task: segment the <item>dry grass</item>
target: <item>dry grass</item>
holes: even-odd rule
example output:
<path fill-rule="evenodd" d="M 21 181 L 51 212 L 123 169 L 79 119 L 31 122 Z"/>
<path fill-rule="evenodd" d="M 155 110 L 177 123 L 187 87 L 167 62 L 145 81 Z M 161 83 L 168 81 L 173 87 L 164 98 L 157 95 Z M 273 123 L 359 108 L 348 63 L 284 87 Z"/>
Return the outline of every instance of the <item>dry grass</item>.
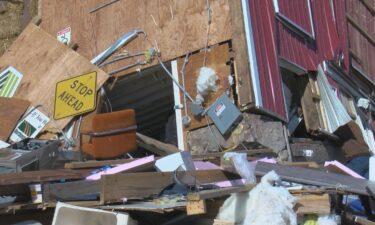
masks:
<path fill-rule="evenodd" d="M 7 10 L 0 14 L 0 57 L 22 31 L 21 24 L 23 12 L 24 7 L 23 0 L 0 0 L 6 3 Z M 30 6 L 30 11 L 31 15 L 37 15 L 38 5 L 38 0 L 32 0 Z"/>

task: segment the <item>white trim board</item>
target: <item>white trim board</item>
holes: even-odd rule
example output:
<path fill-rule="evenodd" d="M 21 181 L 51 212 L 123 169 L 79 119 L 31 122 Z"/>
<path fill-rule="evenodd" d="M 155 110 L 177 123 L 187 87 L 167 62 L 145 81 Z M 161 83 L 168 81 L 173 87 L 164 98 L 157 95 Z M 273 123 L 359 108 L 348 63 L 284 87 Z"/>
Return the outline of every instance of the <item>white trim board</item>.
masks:
<path fill-rule="evenodd" d="M 182 122 L 182 109 L 179 107 L 175 107 L 176 123 L 177 134 L 178 144 L 178 149 L 182 151 L 185 150 L 184 139 L 184 134 L 183 132 L 184 128 Z M 180 90 L 178 86 L 173 82 L 173 86 L 174 98 L 175 106 L 180 106 L 181 104 L 181 99 Z M 178 67 L 177 60 L 173 60 L 171 63 L 172 73 L 173 76 L 177 82 L 179 82 L 178 69 Z"/>
<path fill-rule="evenodd" d="M 245 31 L 249 61 L 249 66 L 251 74 L 252 85 L 254 94 L 255 101 L 255 105 L 258 109 L 259 108 L 263 106 L 262 95 L 260 87 L 259 74 L 256 55 L 254 38 L 253 35 L 253 30 L 252 26 L 251 21 L 250 7 L 248 3 L 248 0 L 242 0 L 242 5 Z"/>

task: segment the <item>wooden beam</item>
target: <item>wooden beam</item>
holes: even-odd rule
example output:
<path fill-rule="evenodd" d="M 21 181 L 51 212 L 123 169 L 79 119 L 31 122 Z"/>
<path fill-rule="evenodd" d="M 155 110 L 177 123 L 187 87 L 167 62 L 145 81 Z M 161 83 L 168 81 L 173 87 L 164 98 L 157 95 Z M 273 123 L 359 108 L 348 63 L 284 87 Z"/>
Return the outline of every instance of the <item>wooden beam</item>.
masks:
<path fill-rule="evenodd" d="M 179 152 L 179 150 L 176 146 L 169 144 L 164 143 L 144 135 L 139 133 L 137 133 L 137 145 L 141 147 L 158 155 L 163 156 L 164 156 L 178 152 Z"/>
<path fill-rule="evenodd" d="M 348 193 L 352 193 L 362 195 L 368 195 L 366 188 L 369 183 L 367 180 L 358 179 L 352 177 L 339 174 L 332 173 L 328 173 L 325 171 L 319 171 L 321 170 L 303 168 L 299 167 L 285 166 L 274 164 L 258 162 L 256 166 L 255 171 L 256 175 L 264 175 L 273 170 L 279 175 L 282 180 L 288 181 L 319 186 L 326 188 L 339 189 Z"/>
<path fill-rule="evenodd" d="M 216 152 L 218 153 L 214 153 L 198 154 L 192 155 L 192 158 L 195 160 L 207 160 L 211 159 L 220 158 L 226 153 L 224 152 Z M 274 153 L 273 152 L 273 150 L 269 148 L 263 148 L 261 149 L 257 149 L 243 150 L 233 151 L 231 152 L 241 153 L 245 153 L 249 156 L 260 154 Z"/>
<path fill-rule="evenodd" d="M 196 201 L 215 198 L 226 196 L 227 196 L 233 193 L 243 192 L 247 192 L 251 190 L 255 185 L 256 184 L 248 184 L 240 187 L 233 187 L 221 189 L 209 190 L 200 191 L 200 192 L 191 193 L 187 195 L 187 199 L 190 201 Z"/>
<path fill-rule="evenodd" d="M 351 24 L 367 39 L 372 45 L 375 45 L 375 41 L 368 32 L 363 29 L 354 19 L 355 18 L 352 18 L 347 12 L 346 16 L 348 20 L 350 23 Z"/>
<path fill-rule="evenodd" d="M 65 163 L 65 169 L 83 169 L 94 168 L 98 168 L 103 166 L 110 165 L 121 164 L 130 162 L 134 160 L 135 159 L 119 159 L 117 160 L 109 160 L 97 161 L 93 160 L 81 162 L 75 162 Z"/>
<path fill-rule="evenodd" d="M 92 200 L 96 200 L 99 196 L 100 188 L 100 181 L 93 181 L 84 180 L 80 181 L 60 183 L 55 183 L 47 184 L 43 185 L 43 198 L 44 202 L 48 202 L 49 203 L 59 201 L 65 201 L 63 202 L 69 201 L 82 200 L 82 197 L 88 196 L 92 196 Z"/>
<path fill-rule="evenodd" d="M 375 222 L 370 221 L 366 219 L 356 216 L 354 220 L 355 222 L 361 225 L 375 225 Z"/>
<path fill-rule="evenodd" d="M 158 194 L 166 187 L 174 182 L 174 172 L 168 172 L 164 173 L 158 172 L 146 172 L 144 173 L 126 173 L 102 176 L 101 183 L 100 199 L 103 204 L 107 202 L 120 201 L 124 198 L 131 199 L 143 199 L 143 198 Z M 209 183 L 228 180 L 237 179 L 240 177 L 235 174 L 220 170 L 201 170 L 203 171 L 189 172 L 179 172 L 176 176 L 180 178 L 192 177 L 196 177 L 196 183 Z"/>
<path fill-rule="evenodd" d="M 229 6 L 231 18 L 232 28 L 232 47 L 234 54 L 234 60 L 235 74 L 237 86 L 236 89 L 240 106 L 245 106 L 250 103 L 254 102 L 254 96 L 251 79 L 249 60 L 247 52 L 247 46 L 245 33 L 244 22 L 241 0 L 232 0 Z"/>
<path fill-rule="evenodd" d="M 224 220 L 214 219 L 213 225 L 235 225 L 235 222 L 231 221 Z"/>
<path fill-rule="evenodd" d="M 76 171 L 70 170 L 64 170 L 60 169 L 58 170 L 50 170 L 34 171 L 30 171 L 19 173 L 14 173 L 0 174 L 0 186 L 14 185 L 18 184 L 22 184 L 37 183 L 51 181 L 68 180 L 80 179 L 84 178 L 90 174 L 90 171 L 86 170 L 79 170 L 81 171 L 75 170 Z"/>
<path fill-rule="evenodd" d="M 187 214 L 188 215 L 194 215 L 205 214 L 207 211 L 206 203 L 205 200 L 199 200 L 197 201 L 191 201 L 187 202 L 186 208 Z"/>

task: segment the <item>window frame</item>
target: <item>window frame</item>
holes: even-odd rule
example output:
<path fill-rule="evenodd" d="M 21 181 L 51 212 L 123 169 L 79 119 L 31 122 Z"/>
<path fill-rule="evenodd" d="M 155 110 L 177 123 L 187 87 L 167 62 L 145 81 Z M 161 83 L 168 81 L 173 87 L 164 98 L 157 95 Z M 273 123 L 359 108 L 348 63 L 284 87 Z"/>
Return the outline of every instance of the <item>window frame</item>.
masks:
<path fill-rule="evenodd" d="M 308 4 L 309 16 L 310 22 L 311 32 L 308 31 L 303 28 L 295 22 L 293 21 L 280 11 L 279 4 L 279 0 L 273 0 L 273 2 L 276 18 L 284 25 L 303 38 L 309 40 L 315 40 L 315 35 L 314 24 L 312 15 L 311 0 L 306 0 Z"/>

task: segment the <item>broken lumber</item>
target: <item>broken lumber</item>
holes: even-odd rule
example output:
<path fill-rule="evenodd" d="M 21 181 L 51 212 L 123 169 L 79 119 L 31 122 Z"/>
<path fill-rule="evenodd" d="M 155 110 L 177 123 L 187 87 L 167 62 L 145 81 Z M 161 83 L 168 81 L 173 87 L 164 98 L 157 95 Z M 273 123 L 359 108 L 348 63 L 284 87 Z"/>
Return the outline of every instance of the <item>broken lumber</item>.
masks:
<path fill-rule="evenodd" d="M 241 192 L 246 192 L 250 191 L 254 186 L 255 188 L 255 184 L 248 184 L 243 186 L 237 187 L 233 187 L 221 189 L 207 190 L 191 193 L 187 195 L 187 199 L 190 201 L 196 201 L 215 198 L 231 195 L 229 194 Z"/>
<path fill-rule="evenodd" d="M 303 168 L 299 167 L 285 166 L 280 165 L 261 162 L 258 162 L 255 169 L 255 174 L 262 176 L 273 170 L 279 175 L 282 180 L 305 184 L 314 185 L 320 186 L 326 188 L 330 188 L 361 195 L 368 195 L 366 188 L 369 182 L 365 180 L 339 174 L 332 173 L 328 173 L 325 171 Z"/>
<path fill-rule="evenodd" d="M 169 185 L 173 183 L 174 172 L 167 172 L 163 173 L 159 172 L 147 172 L 143 173 L 126 173 L 122 174 L 106 175 L 101 178 L 100 197 L 101 203 L 116 201 L 119 201 L 124 198 L 129 199 L 139 199 L 159 194 L 162 191 Z M 239 179 L 238 175 L 224 171 L 218 170 L 202 170 L 204 171 L 188 172 L 180 172 L 179 177 L 196 177 L 197 183 L 209 183 L 231 179 Z"/>
<path fill-rule="evenodd" d="M 19 173 L 14 173 L 0 174 L 0 186 L 14 185 L 19 184 L 39 183 L 42 182 L 63 180 L 74 179 L 82 179 L 89 175 L 90 171 L 84 170 L 77 171 L 67 170 L 63 170 L 50 170 L 34 171 L 30 171 Z"/>
<path fill-rule="evenodd" d="M 176 146 L 169 144 L 164 143 L 144 135 L 139 133 L 136 133 L 137 137 L 137 145 L 143 148 L 160 156 L 165 156 L 170 154 L 175 153 L 180 151 Z"/>
<path fill-rule="evenodd" d="M 59 201 L 71 201 L 82 200 L 83 198 L 87 200 L 89 199 L 94 200 L 99 197 L 100 187 L 100 181 L 93 181 L 84 180 L 80 181 L 69 182 L 59 183 L 51 183 L 43 185 L 43 201 L 49 203 Z"/>

